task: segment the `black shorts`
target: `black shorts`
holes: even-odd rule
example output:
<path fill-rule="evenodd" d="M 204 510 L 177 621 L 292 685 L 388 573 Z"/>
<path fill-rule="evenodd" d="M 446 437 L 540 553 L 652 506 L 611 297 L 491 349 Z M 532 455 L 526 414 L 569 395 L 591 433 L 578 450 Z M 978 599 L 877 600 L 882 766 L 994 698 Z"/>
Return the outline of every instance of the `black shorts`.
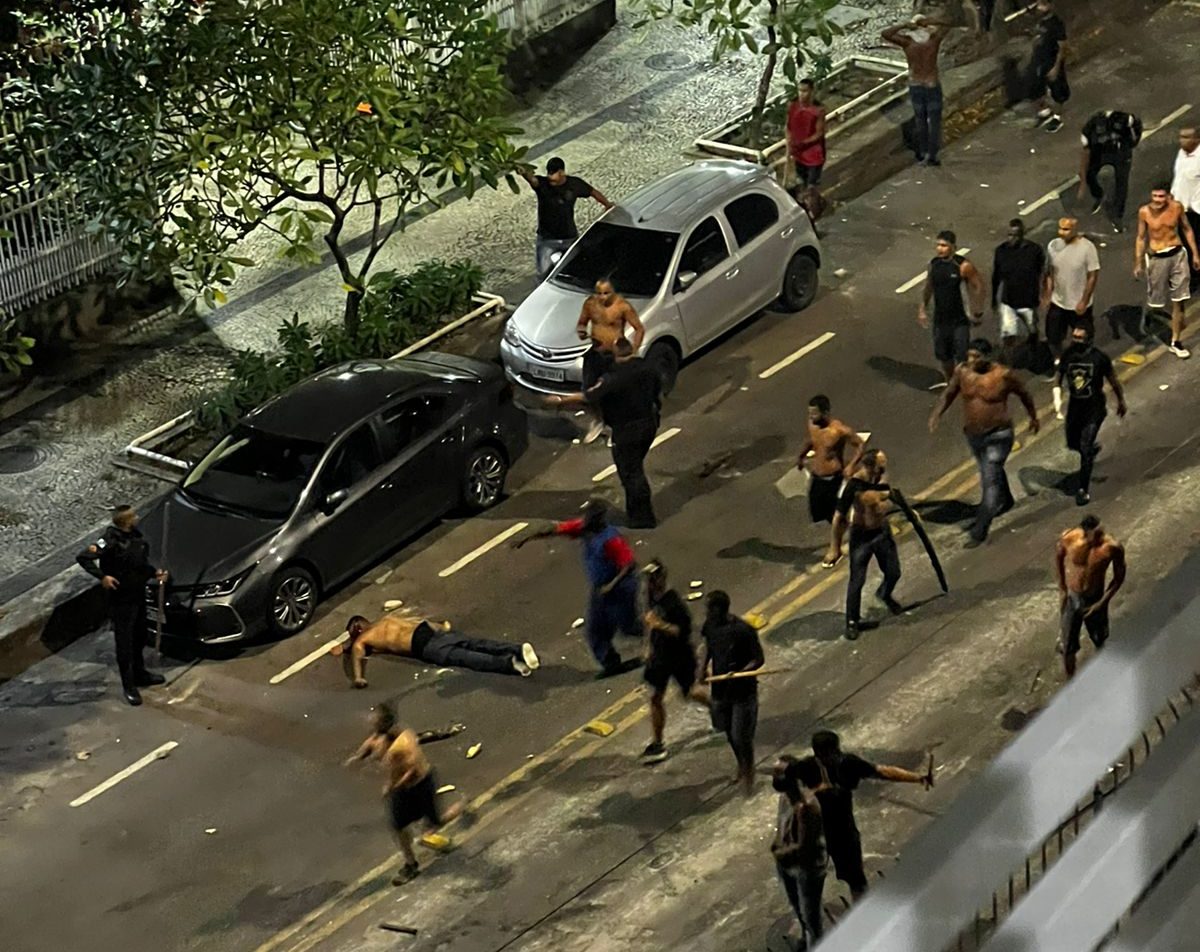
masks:
<path fill-rule="evenodd" d="M 660 693 L 666 690 L 670 680 L 674 679 L 684 695 L 688 695 L 696 681 L 697 660 L 694 649 L 690 642 L 683 641 L 669 646 L 660 643 L 653 647 L 651 656 L 644 670 L 644 679 L 655 691 Z"/>
<path fill-rule="evenodd" d="M 932 332 L 935 358 L 941 362 L 952 362 L 956 364 L 964 362 L 966 358 L 970 334 L 970 325 L 965 323 L 957 324 L 948 323 L 940 324 L 935 320 L 932 327 Z"/>
<path fill-rule="evenodd" d="M 809 491 L 809 506 L 812 523 L 825 522 L 832 522 L 836 509 L 837 502 L 843 482 L 843 477 L 840 473 L 830 477 L 822 477 L 810 474 Z"/>
<path fill-rule="evenodd" d="M 593 344 L 591 348 L 584 354 L 582 369 L 582 389 L 586 391 L 596 384 L 601 377 L 612 367 L 614 360 L 612 353 Z"/>
<path fill-rule="evenodd" d="M 1096 442 L 1099 430 L 1106 416 L 1106 411 L 1102 408 L 1098 410 L 1091 407 L 1080 405 L 1073 400 L 1068 403 L 1065 428 L 1067 448 L 1077 452 L 1092 448 Z"/>
<path fill-rule="evenodd" d="M 815 187 L 819 185 L 821 180 L 824 165 L 806 166 L 796 163 L 795 168 L 796 178 L 797 184 L 810 187 Z"/>
<path fill-rule="evenodd" d="M 847 885 L 855 894 L 866 891 L 867 884 L 860 838 L 856 836 L 846 840 L 828 844 L 828 855 L 834 866 L 836 877 Z"/>
<path fill-rule="evenodd" d="M 1090 600 L 1081 594 L 1072 592 L 1068 596 L 1061 612 L 1060 625 L 1059 650 L 1071 656 L 1079 652 L 1081 646 L 1080 637 L 1082 628 L 1086 628 L 1090 639 L 1098 650 L 1103 647 L 1109 636 L 1109 621 L 1107 604 L 1085 619 L 1084 614 L 1098 599 Z"/>
<path fill-rule="evenodd" d="M 1094 319 L 1092 306 L 1088 308 L 1082 315 L 1078 314 L 1072 309 L 1067 309 L 1052 303 L 1048 306 L 1045 322 L 1045 333 L 1047 342 L 1053 345 L 1063 343 L 1070 330 L 1077 326 L 1082 326 L 1088 329 L 1090 336 L 1094 336 Z"/>
<path fill-rule="evenodd" d="M 412 786 L 392 791 L 387 796 L 390 821 L 394 829 L 399 831 L 424 818 L 433 826 L 440 826 L 442 821 L 436 805 L 436 792 L 438 784 L 432 768 L 424 779 Z"/>

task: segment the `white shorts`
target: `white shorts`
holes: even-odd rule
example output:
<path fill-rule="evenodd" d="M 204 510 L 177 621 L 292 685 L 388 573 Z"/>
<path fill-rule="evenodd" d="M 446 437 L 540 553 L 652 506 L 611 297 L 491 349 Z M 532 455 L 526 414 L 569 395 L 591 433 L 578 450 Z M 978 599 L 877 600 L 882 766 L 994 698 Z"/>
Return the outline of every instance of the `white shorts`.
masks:
<path fill-rule="evenodd" d="M 1037 316 L 1034 308 L 1023 308 L 1015 309 L 1008 305 L 1001 303 L 999 306 L 1000 338 L 1026 337 L 1036 332 L 1037 328 Z"/>
<path fill-rule="evenodd" d="M 1179 252 L 1167 257 L 1156 257 L 1149 254 L 1145 256 L 1147 291 L 1147 306 L 1153 309 L 1166 309 L 1168 297 L 1174 304 L 1190 299 L 1190 269 L 1188 252 L 1180 246 Z"/>

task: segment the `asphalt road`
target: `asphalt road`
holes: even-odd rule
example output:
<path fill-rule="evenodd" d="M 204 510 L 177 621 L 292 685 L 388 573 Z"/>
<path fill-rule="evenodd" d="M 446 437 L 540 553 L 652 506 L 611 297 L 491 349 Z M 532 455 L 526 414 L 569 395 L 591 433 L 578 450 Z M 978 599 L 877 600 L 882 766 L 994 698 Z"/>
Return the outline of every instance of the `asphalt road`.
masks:
<path fill-rule="evenodd" d="M 0 913 L 7 949 L 200 950 L 603 948 L 755 948 L 783 910 L 764 851 L 775 807 L 764 785 L 749 803 L 730 795 L 728 752 L 707 733 L 702 715 L 673 712 L 668 731 L 680 754 L 653 772 L 635 764 L 647 734 L 637 674 L 599 684 L 574 620 L 582 613 L 584 586 L 572 543 L 494 548 L 445 578 L 446 569 L 517 523 L 569 516 L 596 489 L 620 499 L 605 450 L 553 435 L 571 421 L 538 421 L 539 440 L 515 471 L 512 496 L 484 518 L 441 523 L 330 601 L 312 630 L 290 641 L 170 669 L 173 680 L 136 711 L 118 703 L 105 638 L 83 640 L 0 689 L 0 820 L 6 861 L 0 869 Z M 985 549 L 963 553 L 959 525 L 974 498 L 973 470 L 951 417 L 934 437 L 924 430 L 934 372 L 927 335 L 915 328 L 916 288 L 901 292 L 932 253 L 932 233 L 950 226 L 985 267 L 1008 219 L 1060 185 L 1078 164 L 1077 127 L 1093 109 L 1118 105 L 1142 113 L 1148 129 L 1170 114 L 1174 124 L 1145 141 L 1134 168 L 1135 199 L 1169 168 L 1180 116 L 1196 119 L 1182 87 L 1141 81 L 1190 64 L 1200 18 L 1176 5 L 1146 28 L 1156 45 L 1131 44 L 1115 69 L 1103 62 L 1077 72 L 1068 130 L 1056 136 L 1030 130 L 1025 116 L 1004 116 L 948 150 L 942 170 L 906 172 L 845 208 L 827 225 L 825 291 L 803 315 L 763 314 L 685 368 L 649 465 L 662 527 L 632 534 L 640 557 L 663 556 L 679 585 L 730 590 L 736 609 L 769 616 L 768 657 L 794 669 L 765 688 L 760 755 L 800 743 L 816 722 L 833 723 L 877 758 L 913 766 L 936 734 L 947 781 L 926 801 L 906 791 L 872 805 L 875 869 L 884 868 L 911 832 L 1003 743 L 1002 714 L 1018 703 L 1031 710 L 1057 682 L 1045 613 L 1049 547 L 1080 513 L 1058 487 L 1071 464 L 1056 426 L 1025 445 L 1009 467 L 1027 492 Z M 803 499 L 785 499 L 775 484 L 792 466 L 808 397 L 828 392 L 837 413 L 890 453 L 895 483 L 922 499 L 951 573 L 953 595 L 936 601 L 933 577 L 907 543 L 902 599 L 925 605 L 853 646 L 839 640 L 843 574 L 816 570 L 824 535 L 806 523 Z M 1185 549 L 1154 545 L 1169 530 L 1192 545 L 1200 516 L 1188 502 L 1187 480 L 1197 463 L 1189 397 L 1200 362 L 1180 362 L 1157 347 L 1130 375 L 1131 418 L 1107 424 L 1094 508 L 1144 549 L 1150 572 L 1130 579 L 1128 611 L 1151 598 L 1151 579 L 1169 579 Z M 404 891 L 386 885 L 393 859 L 378 804 L 378 778 L 338 766 L 364 733 L 366 707 L 388 697 L 418 729 L 462 720 L 469 731 L 430 750 L 443 781 L 475 801 L 480 819 L 457 835 L 461 848 Z M 269 681 L 335 636 L 351 613 L 375 616 L 392 597 L 474 633 L 535 642 L 546 666 L 529 680 L 433 670 L 407 661 L 372 660 L 368 691 L 349 691 L 336 662 L 323 657 L 274 685 Z M 1097 310 L 1141 301 L 1130 273 L 1132 237 L 1099 232 L 1103 268 Z M 1048 240 L 1061 205 L 1052 199 L 1027 216 L 1034 238 Z M 599 714 L 619 728 L 609 739 L 579 732 Z M 146 764 L 79 806 L 70 804 L 143 759 Z M 384 918 L 420 928 L 416 940 L 377 930 Z M 1130 348 L 1101 323 L 1101 341 L 1115 354 Z M 1038 404 L 1049 405 L 1049 385 L 1033 381 Z M 785 367 L 780 362 L 821 339 L 822 343 Z"/>

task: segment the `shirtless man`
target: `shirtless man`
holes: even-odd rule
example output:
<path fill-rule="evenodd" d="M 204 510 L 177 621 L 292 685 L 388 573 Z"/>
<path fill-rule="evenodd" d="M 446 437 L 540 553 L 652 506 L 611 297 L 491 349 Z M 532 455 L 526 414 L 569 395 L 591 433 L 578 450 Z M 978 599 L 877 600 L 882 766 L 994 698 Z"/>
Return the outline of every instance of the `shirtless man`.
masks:
<path fill-rule="evenodd" d="M 983 496 L 966 547 L 973 548 L 985 542 L 992 519 L 1012 508 L 1014 501 L 1004 467 L 1014 442 L 1013 424 L 1008 409 L 1009 397 L 1015 395 L 1025 407 L 1030 419 L 1030 431 L 1036 434 L 1039 429 L 1036 407 L 1030 394 L 1012 370 L 991 360 L 991 343 L 981 338 L 969 343 L 967 361 L 957 367 L 948 387 L 932 411 L 929 421 L 930 432 L 935 432 L 943 414 L 960 394 L 963 398 L 964 433 L 978 466 Z"/>
<path fill-rule="evenodd" d="M 528 676 L 541 665 L 532 644 L 520 644 L 467 637 L 455 632 L 448 621 L 436 623 L 406 615 L 388 615 L 372 625 L 365 617 L 355 615 L 348 621 L 346 630 L 350 637 L 348 646 L 338 645 L 330 652 L 335 656 L 342 656 L 346 675 L 355 688 L 366 688 L 365 661 L 370 653 L 381 653 L 413 658 L 433 665 L 464 668 L 481 672 Z"/>
<path fill-rule="evenodd" d="M 861 460 L 865 444 L 856 431 L 841 421 L 830 416 L 831 404 L 827 396 L 819 393 L 809 401 L 806 438 L 799 451 L 797 468 L 808 472 L 810 477 L 809 490 L 809 506 L 812 523 L 833 522 L 839 493 L 845 476 L 853 475 Z M 832 541 L 821 565 L 832 569 L 840 558 L 840 551 L 833 549 Z M 850 462 L 846 462 L 847 450 L 851 453 Z"/>
<path fill-rule="evenodd" d="M 916 126 L 916 141 L 919 164 L 933 166 L 941 165 L 938 155 L 941 143 L 943 96 L 938 69 L 938 56 L 940 48 L 949 28 L 947 24 L 916 15 L 910 22 L 890 27 L 882 32 L 881 37 L 885 42 L 903 49 L 907 62 L 909 74 L 909 90 Z"/>
<path fill-rule="evenodd" d="M 1185 240 L 1193 262 L 1200 266 L 1200 253 L 1183 205 L 1172 196 L 1166 183 L 1153 187 L 1150 202 L 1139 209 L 1133 274 L 1136 280 L 1145 274 L 1147 289 L 1147 307 L 1153 310 L 1165 309 L 1169 296 L 1171 303 L 1171 352 L 1181 358 L 1189 358 L 1190 352 L 1182 346 L 1182 334 L 1185 327 L 1184 302 L 1190 298 L 1190 269 L 1188 255 L 1183 248 Z"/>
<path fill-rule="evenodd" d="M 1086 626 L 1089 636 L 1097 650 L 1101 649 L 1109 636 L 1108 605 L 1123 584 L 1126 576 L 1125 550 L 1118 541 L 1106 533 L 1096 516 L 1090 515 L 1083 519 L 1079 527 L 1065 532 L 1058 542 L 1055 565 L 1060 595 L 1061 626 L 1057 649 L 1062 655 L 1067 679 L 1073 678 L 1076 670 L 1076 657 L 1080 647 L 1081 628 Z M 1113 575 L 1106 588 L 1105 581 L 1110 565 Z"/>
<path fill-rule="evenodd" d="M 644 328 L 634 308 L 621 295 L 617 294 L 611 280 L 601 279 L 594 285 L 594 293 L 585 300 L 577 323 L 576 332 L 581 340 L 591 340 L 592 347 L 583 357 L 582 390 L 584 394 L 594 386 L 614 362 L 613 348 L 617 340 L 626 336 L 628 328 L 633 330 L 632 344 L 635 355 L 640 349 L 644 338 Z M 599 415 L 594 415 L 590 428 L 583 439 L 583 443 L 591 443 L 601 434 L 604 424 Z"/>
<path fill-rule="evenodd" d="M 894 615 L 904 610 L 892 595 L 901 575 L 899 556 L 888 518 L 890 488 L 886 483 L 887 457 L 881 450 L 871 450 L 863 454 L 857 473 L 848 480 L 837 500 L 837 510 L 833 522 L 833 550 L 840 557 L 845 525 L 850 524 L 849 550 L 850 572 L 846 605 L 846 639 L 855 641 L 861 632 L 878 627 L 878 622 L 861 619 L 861 597 L 870 561 L 875 559 L 884 575 L 883 582 L 875 593 Z"/>

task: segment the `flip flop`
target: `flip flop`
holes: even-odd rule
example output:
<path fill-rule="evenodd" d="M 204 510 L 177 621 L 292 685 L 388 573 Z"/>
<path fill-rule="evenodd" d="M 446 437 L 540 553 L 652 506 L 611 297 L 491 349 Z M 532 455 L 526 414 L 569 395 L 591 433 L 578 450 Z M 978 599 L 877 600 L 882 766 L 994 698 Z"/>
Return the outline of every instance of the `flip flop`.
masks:
<path fill-rule="evenodd" d="M 826 560 L 822 560 L 821 565 L 822 569 L 830 570 L 836 567 L 839 562 L 844 558 L 844 554 L 839 554 L 833 561 Z"/>

